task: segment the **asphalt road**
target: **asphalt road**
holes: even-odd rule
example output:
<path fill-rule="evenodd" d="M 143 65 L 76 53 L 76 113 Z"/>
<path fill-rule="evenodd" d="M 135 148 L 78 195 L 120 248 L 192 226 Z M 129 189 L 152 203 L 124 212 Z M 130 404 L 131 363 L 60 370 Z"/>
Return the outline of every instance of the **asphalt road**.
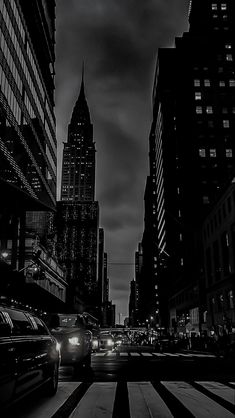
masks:
<path fill-rule="evenodd" d="M 102 418 L 193 418 L 235 418 L 235 363 L 233 358 L 218 358 L 212 354 L 195 352 L 161 353 L 154 352 L 150 347 L 126 347 L 117 352 L 101 352 L 93 354 L 91 368 L 82 370 L 75 375 L 72 367 L 61 367 L 58 392 L 53 398 L 48 398 L 38 392 L 22 401 L 4 415 L 0 414 L 2 418 Z"/>

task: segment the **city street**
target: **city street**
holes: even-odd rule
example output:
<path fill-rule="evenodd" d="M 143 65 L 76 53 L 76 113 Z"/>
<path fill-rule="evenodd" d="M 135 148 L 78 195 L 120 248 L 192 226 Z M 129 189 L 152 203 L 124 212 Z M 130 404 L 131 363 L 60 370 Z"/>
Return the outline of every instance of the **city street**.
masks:
<path fill-rule="evenodd" d="M 234 362 L 232 358 L 225 359 L 209 353 L 195 352 L 158 353 L 147 347 L 138 347 L 134 346 L 123 349 L 119 352 L 103 351 L 92 354 L 92 364 L 89 370 L 83 369 L 78 375 L 74 375 L 72 367 L 61 367 L 58 392 L 54 398 L 48 398 L 35 394 L 23 401 L 5 415 L 5 417 L 40 418 L 51 417 L 55 418 L 74 417 L 84 418 L 113 417 L 149 418 L 154 417 L 198 417 L 233 418 L 235 413 L 234 398 L 235 379 L 234 368 Z"/>

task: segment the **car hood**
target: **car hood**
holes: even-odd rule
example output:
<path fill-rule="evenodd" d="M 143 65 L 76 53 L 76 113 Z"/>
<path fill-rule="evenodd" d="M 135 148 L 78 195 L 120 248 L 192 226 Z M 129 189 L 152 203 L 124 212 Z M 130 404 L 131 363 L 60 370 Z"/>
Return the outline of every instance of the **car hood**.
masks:
<path fill-rule="evenodd" d="M 65 336 L 73 334 L 77 334 L 78 332 L 82 332 L 84 331 L 80 328 L 76 327 L 72 328 L 64 327 L 58 327 L 56 328 L 51 330 L 52 336 L 53 334 L 56 338 L 60 336 Z"/>

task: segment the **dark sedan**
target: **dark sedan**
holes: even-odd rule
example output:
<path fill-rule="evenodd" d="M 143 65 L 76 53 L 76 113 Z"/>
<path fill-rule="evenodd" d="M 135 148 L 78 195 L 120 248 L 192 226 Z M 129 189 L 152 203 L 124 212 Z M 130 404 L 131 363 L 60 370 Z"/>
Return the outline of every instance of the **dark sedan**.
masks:
<path fill-rule="evenodd" d="M 56 394 L 58 383 L 58 372 L 60 360 L 60 354 L 58 344 L 56 340 L 51 334 L 42 320 L 33 313 L 13 307 L 4 306 L 0 306 L 0 407 L 5 407 L 13 403 L 43 385 L 45 389 L 45 394 L 52 395 Z"/>
<path fill-rule="evenodd" d="M 61 314 L 53 314 L 47 319 L 50 330 L 57 340 L 60 346 L 61 356 L 61 365 L 72 365 L 75 371 L 79 371 L 80 367 L 84 365 L 89 368 L 91 364 L 92 342 L 92 335 L 91 331 L 87 329 L 85 318 L 82 314 L 75 314 L 71 313 Z"/>

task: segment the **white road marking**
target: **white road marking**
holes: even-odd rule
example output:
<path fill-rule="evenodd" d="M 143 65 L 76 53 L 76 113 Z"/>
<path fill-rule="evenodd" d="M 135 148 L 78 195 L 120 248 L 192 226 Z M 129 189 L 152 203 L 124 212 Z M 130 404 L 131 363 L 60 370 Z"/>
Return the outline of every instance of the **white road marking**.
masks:
<path fill-rule="evenodd" d="M 225 400 L 233 405 L 235 404 L 235 394 L 234 389 L 230 388 L 219 382 L 210 381 L 197 381 L 196 383 L 200 384 L 202 386 L 211 392 Z"/>
<path fill-rule="evenodd" d="M 198 418 L 234 418 L 234 414 L 233 414 L 208 397 L 198 391 L 189 384 L 185 382 L 169 382 L 164 381 L 160 382 L 181 402 L 184 406 Z"/>
<path fill-rule="evenodd" d="M 133 356 L 140 356 L 140 354 L 135 352 L 130 352 L 130 355 Z"/>
<path fill-rule="evenodd" d="M 164 418 L 173 418 L 173 416 L 168 408 L 162 399 L 152 386 L 150 382 L 127 382 L 129 396 L 130 414 L 131 418 L 155 418 L 159 417 Z"/>
<path fill-rule="evenodd" d="M 128 353 L 124 352 L 120 352 L 120 356 L 125 357 L 123 356 L 127 357 L 128 355 Z"/>
<path fill-rule="evenodd" d="M 116 356 L 116 352 L 109 352 L 108 351 L 107 356 Z"/>
<path fill-rule="evenodd" d="M 173 357 L 177 357 L 180 355 L 171 353 L 165 352 L 164 352 L 165 355 Z"/>
<path fill-rule="evenodd" d="M 176 353 L 178 355 L 184 357 L 192 357 L 192 354 Z"/>
<path fill-rule="evenodd" d="M 98 357 L 102 357 L 105 356 L 106 352 L 102 352 L 104 353 L 94 353 L 94 356 Z"/>
<path fill-rule="evenodd" d="M 101 382 L 97 383 L 93 383 L 88 390 L 75 409 L 69 417 L 70 418 L 112 418 L 113 408 L 114 402 L 117 383 L 115 382 Z"/>
<path fill-rule="evenodd" d="M 152 357 L 152 354 L 151 353 L 141 352 L 141 355 L 145 357 Z"/>
<path fill-rule="evenodd" d="M 161 357 L 165 356 L 165 354 L 161 353 L 153 353 L 154 356 Z"/>

